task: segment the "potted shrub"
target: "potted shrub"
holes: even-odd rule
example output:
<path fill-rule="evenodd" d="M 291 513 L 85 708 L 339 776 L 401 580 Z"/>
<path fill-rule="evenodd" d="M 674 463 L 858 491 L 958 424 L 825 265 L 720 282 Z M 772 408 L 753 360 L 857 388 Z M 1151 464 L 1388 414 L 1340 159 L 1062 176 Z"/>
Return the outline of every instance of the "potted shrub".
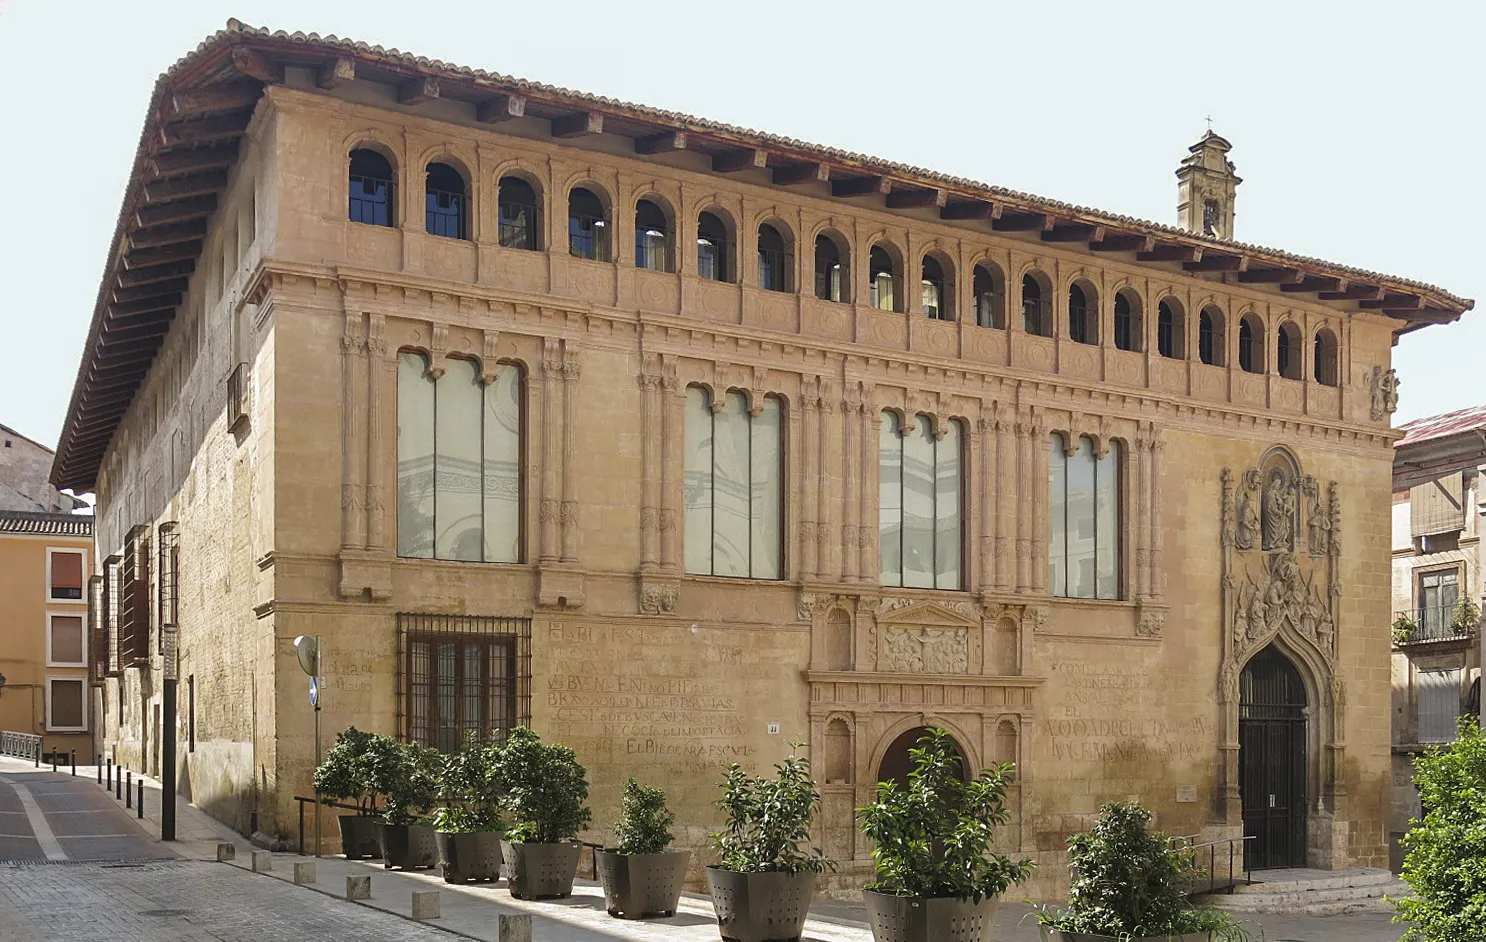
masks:
<path fill-rule="evenodd" d="M 625 782 L 621 800 L 621 817 L 615 827 L 618 848 L 595 851 L 596 868 L 604 890 L 606 907 L 610 915 L 636 919 L 653 914 L 671 916 L 675 912 L 690 859 L 690 851 L 666 851 L 674 839 L 670 828 L 675 816 L 667 809 L 664 791 L 657 787 L 643 787 L 632 777 Z"/>
<path fill-rule="evenodd" d="M 428 818 L 436 793 L 436 765 L 439 753 L 414 744 L 400 743 L 388 737 L 379 736 L 369 744 L 362 760 L 368 783 L 374 792 L 386 795 L 386 807 L 379 830 L 381 855 L 386 868 L 431 868 L 437 864 L 437 848 L 434 831 Z"/>
<path fill-rule="evenodd" d="M 439 773 L 439 806 L 433 816 L 437 850 L 446 883 L 497 881 L 500 877 L 502 828 L 499 806 L 502 795 L 498 774 L 499 744 L 482 739 L 477 732 L 471 730 L 460 752 L 443 757 Z"/>
<path fill-rule="evenodd" d="M 715 803 L 727 816 L 724 828 L 709 835 L 720 864 L 705 868 L 722 939 L 732 942 L 772 942 L 798 939 L 802 933 L 817 874 L 835 866 L 818 848 L 807 848 L 811 817 L 820 800 L 807 759 L 793 754 L 774 766 L 774 776 L 749 777 L 736 762 L 727 766 L 721 787 L 725 795 Z"/>
<path fill-rule="evenodd" d="M 1395 646 L 1408 644 L 1419 630 L 1419 625 L 1417 621 L 1406 614 L 1401 614 L 1394 622 L 1392 628 L 1392 638 Z"/>
<path fill-rule="evenodd" d="M 1167 835 L 1147 830 L 1151 814 L 1134 801 L 1105 804 L 1091 832 L 1069 837 L 1070 890 L 1067 908 L 1041 907 L 1036 911 L 1044 942 L 1239 942 L 1250 937 L 1225 911 L 1192 908 L 1187 898 L 1185 879 L 1193 870 L 1192 854 L 1176 849 Z"/>
<path fill-rule="evenodd" d="M 912 766 L 906 789 L 893 781 L 879 782 L 876 802 L 859 810 L 864 832 L 873 842 L 878 881 L 865 887 L 864 894 L 874 939 L 878 942 L 985 942 L 991 937 L 1001 893 L 1028 878 L 1034 866 L 1030 860 L 1014 860 L 990 850 L 995 827 L 1006 823 L 1005 792 L 1012 775 L 1012 765 L 986 769 L 968 783 L 961 778 L 960 759 L 946 731 L 930 728 L 910 752 Z"/>
<path fill-rule="evenodd" d="M 365 778 L 363 758 L 369 745 L 377 736 L 351 727 L 339 734 L 336 743 L 326 754 L 314 773 L 313 786 L 317 800 L 354 801 L 357 807 L 355 814 L 338 816 L 343 854 L 349 859 L 375 858 L 380 855 L 378 828 L 379 824 L 377 794 L 370 789 Z"/>
<path fill-rule="evenodd" d="M 517 899 L 560 898 L 571 894 L 581 847 L 572 840 L 590 821 L 590 811 L 583 806 L 588 794 L 586 773 L 570 747 L 543 743 L 537 733 L 523 726 L 512 730 L 499 755 L 497 774 L 505 789 L 504 806 L 508 814 L 507 840 L 503 845 L 510 891 Z"/>
<path fill-rule="evenodd" d="M 1469 596 L 1460 596 L 1457 601 L 1452 618 L 1451 626 L 1454 630 L 1464 632 L 1472 632 L 1477 627 L 1481 616 L 1479 607 Z"/>

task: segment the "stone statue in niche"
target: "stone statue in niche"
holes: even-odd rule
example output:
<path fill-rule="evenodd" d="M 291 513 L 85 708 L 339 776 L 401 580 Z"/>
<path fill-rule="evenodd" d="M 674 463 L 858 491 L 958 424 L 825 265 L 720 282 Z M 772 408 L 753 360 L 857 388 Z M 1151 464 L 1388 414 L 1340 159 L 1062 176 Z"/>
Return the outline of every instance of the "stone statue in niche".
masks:
<path fill-rule="evenodd" d="M 1277 468 L 1270 470 L 1264 491 L 1262 547 L 1264 551 L 1290 551 L 1293 547 L 1297 507 L 1293 484 L 1282 470 Z"/>
<path fill-rule="evenodd" d="M 1328 551 L 1331 526 L 1331 516 L 1320 491 L 1318 483 L 1313 477 L 1308 476 L 1303 480 L 1302 489 L 1307 500 L 1307 525 L 1309 550 L 1312 556 L 1325 556 Z"/>
<path fill-rule="evenodd" d="M 1385 370 L 1380 366 L 1375 366 L 1370 377 L 1371 418 L 1375 421 L 1381 421 L 1388 415 L 1396 411 L 1398 403 L 1398 390 L 1400 382 L 1394 369 Z"/>
<path fill-rule="evenodd" d="M 966 672 L 968 665 L 968 628 L 934 629 L 924 627 L 892 626 L 885 631 L 885 669 L 892 672 L 953 674 Z"/>
<path fill-rule="evenodd" d="M 1235 537 L 1235 548 L 1242 550 L 1250 550 L 1254 548 L 1255 540 L 1261 529 L 1259 505 L 1261 500 L 1260 487 L 1260 472 L 1252 468 L 1244 472 Z"/>

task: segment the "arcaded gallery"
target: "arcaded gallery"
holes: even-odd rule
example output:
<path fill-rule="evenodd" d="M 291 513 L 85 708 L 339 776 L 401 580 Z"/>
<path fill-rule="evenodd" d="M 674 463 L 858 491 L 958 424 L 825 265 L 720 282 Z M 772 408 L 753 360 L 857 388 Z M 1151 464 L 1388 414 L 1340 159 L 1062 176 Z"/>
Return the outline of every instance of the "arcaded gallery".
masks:
<path fill-rule="evenodd" d="M 290 836 L 313 766 L 312 720 L 291 639 L 305 633 L 323 638 L 326 730 L 354 725 L 449 749 L 469 730 L 528 725 L 575 748 L 589 769 L 599 841 L 627 776 L 666 786 L 683 846 L 702 847 L 722 762 L 763 769 L 803 742 L 824 793 L 819 837 L 852 888 L 872 866 L 853 816 L 926 725 L 947 728 L 971 767 L 1014 761 L 1013 820 L 1001 839 L 1040 863 L 1032 895 L 1055 896 L 1065 880 L 1064 843 L 1105 801 L 1138 795 L 1168 833 L 1248 842 L 1257 866 L 1386 867 L 1388 826 L 1392 345 L 1398 334 L 1458 318 L 1471 302 L 1429 285 L 1233 241 L 1237 177 L 1227 141 L 1211 132 L 1152 175 L 1176 174 L 1177 225 L 1147 223 L 836 150 L 330 38 L 267 32 L 233 22 L 167 71 L 155 90 L 54 471 L 54 484 L 98 492 L 98 578 L 171 597 L 182 696 L 180 774 L 194 802 L 237 827 Z M 108 749 L 132 762 L 159 764 L 159 614 L 151 609 L 120 653 L 111 612 L 95 613 L 95 699 Z M 178 568 L 150 565 L 167 538 Z"/>

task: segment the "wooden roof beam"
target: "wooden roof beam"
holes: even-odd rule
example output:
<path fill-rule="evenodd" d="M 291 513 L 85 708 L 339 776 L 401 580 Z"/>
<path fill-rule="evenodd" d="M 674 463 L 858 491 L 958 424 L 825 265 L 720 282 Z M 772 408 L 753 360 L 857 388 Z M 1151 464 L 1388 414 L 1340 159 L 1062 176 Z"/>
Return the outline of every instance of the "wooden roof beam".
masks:
<path fill-rule="evenodd" d="M 1154 237 L 1136 234 L 1116 233 L 1111 233 L 1105 230 L 1100 238 L 1091 238 L 1089 246 L 1090 250 L 1098 252 L 1149 252 L 1155 247 Z"/>
<path fill-rule="evenodd" d="M 1383 292 L 1381 287 L 1374 285 L 1356 284 L 1358 285 L 1347 285 L 1344 289 L 1331 291 L 1321 291 L 1318 296 L 1321 301 L 1367 300 L 1377 299 L 1382 296 Z"/>
<path fill-rule="evenodd" d="M 168 294 L 177 294 L 186 291 L 189 285 L 188 278 L 176 278 L 168 280 L 129 288 L 118 287 L 113 290 L 111 296 L 112 301 L 116 303 L 143 300 Z"/>
<path fill-rule="evenodd" d="M 1396 293 L 1386 293 L 1382 298 L 1378 299 L 1359 301 L 1359 307 L 1363 309 L 1374 310 L 1403 311 L 1415 311 L 1424 309 L 1424 302 L 1422 297 L 1413 295 Z"/>
<path fill-rule="evenodd" d="M 1199 247 L 1182 245 L 1158 244 L 1152 248 L 1137 253 L 1137 261 L 1144 262 L 1193 262 L 1200 261 L 1203 256 L 1203 249 Z"/>
<path fill-rule="evenodd" d="M 353 82 L 356 77 L 355 59 L 347 56 L 343 56 L 321 66 L 318 70 L 316 79 L 318 88 L 330 90 Z"/>
<path fill-rule="evenodd" d="M 1302 270 L 1279 268 L 1267 268 L 1241 271 L 1237 274 L 1238 283 L 1261 284 L 1298 284 L 1304 280 L 1305 274 Z"/>
<path fill-rule="evenodd" d="M 714 172 L 723 173 L 728 173 L 754 169 L 767 169 L 767 153 L 764 149 L 750 148 L 743 148 L 724 152 L 713 156 L 711 162 L 711 167 Z"/>
<path fill-rule="evenodd" d="M 165 224 L 137 229 L 129 235 L 129 243 L 133 250 L 152 248 L 200 239 L 206 235 L 207 226 L 204 217 L 194 220 Z"/>
<path fill-rule="evenodd" d="M 241 137 L 253 117 L 250 109 L 192 121 L 167 124 L 161 127 L 159 137 L 163 146 L 211 143 Z"/>
<path fill-rule="evenodd" d="M 206 218 L 216 209 L 217 197 L 214 192 L 206 195 L 150 206 L 141 207 L 135 214 L 136 225 L 146 227 Z"/>
<path fill-rule="evenodd" d="M 555 138 L 569 139 L 603 133 L 603 115 L 590 112 L 580 112 L 551 119 L 551 133 Z"/>
<path fill-rule="evenodd" d="M 1247 270 L 1248 260 L 1246 256 L 1225 255 L 1208 252 L 1203 258 L 1182 263 L 1184 270 L 1191 272 L 1219 271 L 1224 272 L 1243 272 Z"/>
<path fill-rule="evenodd" d="M 525 116 L 526 97 L 512 95 L 499 95 L 478 104 L 476 110 L 476 119 L 483 123 L 497 123 Z"/>
<path fill-rule="evenodd" d="M 1382 311 L 1388 316 L 1422 324 L 1438 324 L 1449 323 L 1459 319 L 1460 315 L 1448 310 L 1429 308 L 1416 309 L 1412 308 L 1403 308 L 1399 309 L 1387 308 Z"/>
<path fill-rule="evenodd" d="M 888 208 L 897 209 L 931 207 L 943 209 L 948 203 L 948 192 L 942 189 L 919 189 L 895 188 L 886 194 L 886 204 Z"/>
<path fill-rule="evenodd" d="M 813 182 L 828 182 L 830 178 L 830 169 L 828 165 L 823 163 L 810 162 L 792 164 L 775 168 L 772 173 L 772 182 L 776 185 L 792 185 Z"/>
<path fill-rule="evenodd" d="M 262 94 L 262 85 L 254 81 L 238 81 L 227 84 L 173 92 L 166 106 L 167 118 L 188 117 L 219 112 L 253 108 Z"/>
<path fill-rule="evenodd" d="M 636 154 L 652 155 L 682 151 L 687 148 L 687 134 L 683 132 L 664 132 L 657 134 L 634 139 L 634 147 Z"/>
<path fill-rule="evenodd" d="M 1099 240 L 1103 239 L 1105 230 L 1103 226 L 1078 223 L 1055 225 L 1052 229 L 1044 231 L 1040 234 L 1041 240 L 1049 242 L 1077 242 Z"/>
<path fill-rule="evenodd" d="M 154 156 L 151 161 L 155 173 L 161 175 L 196 172 L 229 167 L 236 161 L 238 149 L 236 141 L 209 147 L 162 152 Z"/>
<path fill-rule="evenodd" d="M 1280 290 L 1289 293 L 1308 293 L 1324 291 L 1340 291 L 1347 287 L 1346 280 L 1338 277 L 1307 274 L 1301 281 L 1294 283 L 1280 283 Z"/>
<path fill-rule="evenodd" d="M 849 197 L 875 195 L 885 195 L 891 192 L 891 183 L 889 179 L 883 176 L 872 175 L 859 177 L 837 178 L 831 180 L 831 191 L 833 197 Z"/>
<path fill-rule="evenodd" d="M 1055 217 L 1049 214 L 1037 212 L 1008 212 L 992 220 L 992 229 L 999 231 L 1049 231 L 1053 229 L 1056 221 Z"/>
<path fill-rule="evenodd" d="M 117 277 L 118 288 L 126 288 L 155 283 L 189 275 L 194 271 L 196 261 L 193 259 L 151 266 L 119 270 Z"/>
<path fill-rule="evenodd" d="M 115 302 L 110 308 L 111 315 L 115 318 L 125 318 L 136 315 L 164 310 L 173 310 L 180 300 L 182 295 L 178 293 L 172 293 L 135 301 Z"/>
<path fill-rule="evenodd" d="M 422 104 L 440 98 L 440 85 L 437 79 L 429 77 L 422 77 L 400 84 L 397 89 L 397 99 L 399 104 L 413 106 Z"/>
<path fill-rule="evenodd" d="M 148 183 L 144 186 L 144 198 L 148 205 L 216 193 L 226 187 L 228 175 L 226 169 Z"/>
<path fill-rule="evenodd" d="M 940 215 L 942 220 L 967 220 L 998 219 L 1002 214 L 1002 205 L 994 202 L 981 200 L 957 200 L 952 202 L 946 202 L 941 209 Z"/>
<path fill-rule="evenodd" d="M 239 46 L 232 49 L 232 62 L 235 69 L 245 76 L 267 83 L 279 83 L 283 81 L 282 69 L 258 51 L 244 46 Z"/>
<path fill-rule="evenodd" d="M 155 248 L 137 250 L 124 254 L 122 264 L 124 268 L 129 269 L 151 267 L 166 263 L 193 259 L 199 255 L 203 244 L 199 239 Z"/>

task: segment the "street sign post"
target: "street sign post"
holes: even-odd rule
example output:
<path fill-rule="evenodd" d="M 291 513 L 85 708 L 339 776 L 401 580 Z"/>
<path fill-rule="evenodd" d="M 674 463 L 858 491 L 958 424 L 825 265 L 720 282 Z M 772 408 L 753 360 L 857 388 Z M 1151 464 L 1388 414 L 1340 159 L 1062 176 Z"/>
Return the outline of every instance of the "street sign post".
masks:
<path fill-rule="evenodd" d="M 310 676 L 309 693 L 310 703 L 314 711 L 315 765 L 317 769 L 321 762 L 322 743 L 321 738 L 321 690 L 322 686 L 320 637 L 316 636 L 299 636 L 294 639 L 293 644 L 302 670 Z M 315 822 L 315 857 L 321 857 L 321 805 L 316 794 L 314 822 Z"/>

